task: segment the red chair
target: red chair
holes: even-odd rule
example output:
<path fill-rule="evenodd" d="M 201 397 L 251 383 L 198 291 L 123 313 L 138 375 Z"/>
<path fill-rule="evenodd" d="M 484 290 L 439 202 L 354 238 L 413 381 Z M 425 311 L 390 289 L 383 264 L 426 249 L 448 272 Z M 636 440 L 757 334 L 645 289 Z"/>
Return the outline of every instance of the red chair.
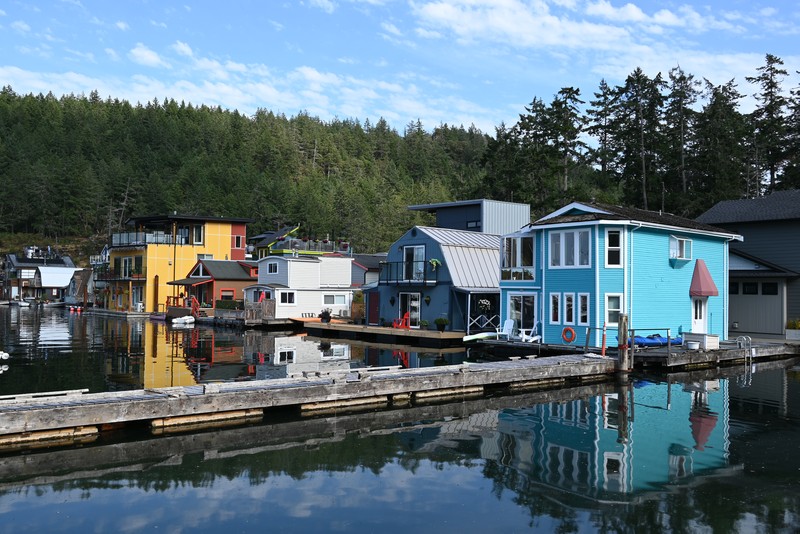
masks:
<path fill-rule="evenodd" d="M 396 319 L 393 320 L 392 325 L 393 328 L 410 329 L 410 319 L 409 312 L 406 312 L 402 318 Z"/>

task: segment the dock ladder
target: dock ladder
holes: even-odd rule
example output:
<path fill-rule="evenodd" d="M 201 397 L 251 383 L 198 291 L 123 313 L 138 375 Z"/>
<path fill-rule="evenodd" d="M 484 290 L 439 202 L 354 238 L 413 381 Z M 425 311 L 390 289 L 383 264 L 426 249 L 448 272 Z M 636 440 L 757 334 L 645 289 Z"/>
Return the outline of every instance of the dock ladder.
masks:
<path fill-rule="evenodd" d="M 736 338 L 737 349 L 745 349 L 744 362 L 744 375 L 737 377 L 737 384 L 743 387 L 750 387 L 752 380 L 752 374 L 756 368 L 753 363 L 754 351 L 752 348 L 752 340 L 750 336 L 743 335 Z"/>

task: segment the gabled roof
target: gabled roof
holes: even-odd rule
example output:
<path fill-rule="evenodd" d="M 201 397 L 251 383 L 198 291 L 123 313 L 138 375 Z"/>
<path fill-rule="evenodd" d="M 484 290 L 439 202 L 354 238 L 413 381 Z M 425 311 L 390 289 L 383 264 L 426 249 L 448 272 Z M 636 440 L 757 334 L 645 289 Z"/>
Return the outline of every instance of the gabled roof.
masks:
<path fill-rule="evenodd" d="M 465 290 L 496 290 L 499 286 L 498 274 L 499 262 L 500 236 L 496 235 L 476 232 L 428 227 L 415 227 L 436 241 L 441 247 L 444 261 L 453 282 L 454 287 Z"/>
<path fill-rule="evenodd" d="M 697 218 L 699 222 L 710 224 L 724 224 L 733 223 L 800 219 L 800 190 L 775 191 L 771 194 L 761 198 L 721 201 Z"/>
<path fill-rule="evenodd" d="M 574 202 L 526 226 L 528 228 L 584 222 L 603 221 L 615 221 L 635 223 L 639 223 L 649 226 L 658 226 L 719 235 L 740 240 L 741 236 L 734 234 L 727 230 L 694 220 L 674 215 L 669 213 L 645 210 L 634 208 L 597 203 L 590 203 Z"/>
<path fill-rule="evenodd" d="M 72 259 L 68 256 L 27 258 L 24 256 L 19 256 L 16 254 L 7 254 L 7 269 L 12 270 L 22 268 L 34 268 L 42 266 L 67 267 L 75 267 Z"/>
<path fill-rule="evenodd" d="M 299 229 L 299 226 L 285 226 L 280 229 L 261 233 L 248 239 L 248 241 L 252 242 L 256 248 L 260 248 L 267 247 L 291 234 Z"/>
<path fill-rule="evenodd" d="M 205 259 L 200 261 L 204 266 L 209 275 L 216 280 L 253 280 L 255 277 L 250 276 L 250 267 L 247 263 L 234 260 L 213 260 Z"/>
<path fill-rule="evenodd" d="M 729 271 L 732 276 L 745 277 L 743 276 L 762 277 L 793 278 L 800 276 L 798 273 L 762 259 L 742 251 L 731 248 L 729 251 L 730 258 L 729 265 Z"/>
<path fill-rule="evenodd" d="M 381 253 L 379 254 L 354 254 L 352 255 L 354 262 L 369 271 L 378 271 L 380 268 L 380 262 L 386 261 L 387 255 L 386 253 Z"/>

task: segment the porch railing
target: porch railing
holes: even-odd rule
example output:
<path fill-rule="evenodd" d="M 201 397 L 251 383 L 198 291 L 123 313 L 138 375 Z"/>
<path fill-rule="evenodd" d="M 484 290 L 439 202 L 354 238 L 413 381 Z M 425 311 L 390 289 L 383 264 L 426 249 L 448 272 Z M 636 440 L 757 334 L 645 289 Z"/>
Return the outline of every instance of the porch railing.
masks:
<path fill-rule="evenodd" d="M 438 270 L 433 269 L 427 261 L 402 261 L 398 262 L 381 262 L 380 266 L 379 283 L 384 284 L 432 285 L 438 281 Z"/>

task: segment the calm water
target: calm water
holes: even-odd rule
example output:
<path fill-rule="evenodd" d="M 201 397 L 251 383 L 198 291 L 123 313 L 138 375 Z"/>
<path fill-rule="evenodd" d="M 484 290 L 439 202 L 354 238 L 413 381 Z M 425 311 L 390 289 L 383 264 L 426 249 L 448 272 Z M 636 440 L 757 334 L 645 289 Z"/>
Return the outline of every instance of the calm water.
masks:
<path fill-rule="evenodd" d="M 626 385 L 610 384 L 328 418 L 270 420 L 260 425 L 176 436 L 110 435 L 86 447 L 0 455 L 0 532 L 156 531 L 177 532 L 353 532 L 795 532 L 800 530 L 800 372 L 797 359 L 706 373 L 637 378 Z M 468 357 L 465 353 L 420 353 L 309 340 L 304 337 L 196 329 L 181 332 L 148 321 L 128 322 L 55 310 L 36 310 L 0 308 L 0 349 L 12 354 L 0 379 L 0 394 L 85 388 L 95 391 L 191 384 L 199 381 L 259 379 L 358 366 L 400 365 L 413 367 L 457 363 Z"/>

